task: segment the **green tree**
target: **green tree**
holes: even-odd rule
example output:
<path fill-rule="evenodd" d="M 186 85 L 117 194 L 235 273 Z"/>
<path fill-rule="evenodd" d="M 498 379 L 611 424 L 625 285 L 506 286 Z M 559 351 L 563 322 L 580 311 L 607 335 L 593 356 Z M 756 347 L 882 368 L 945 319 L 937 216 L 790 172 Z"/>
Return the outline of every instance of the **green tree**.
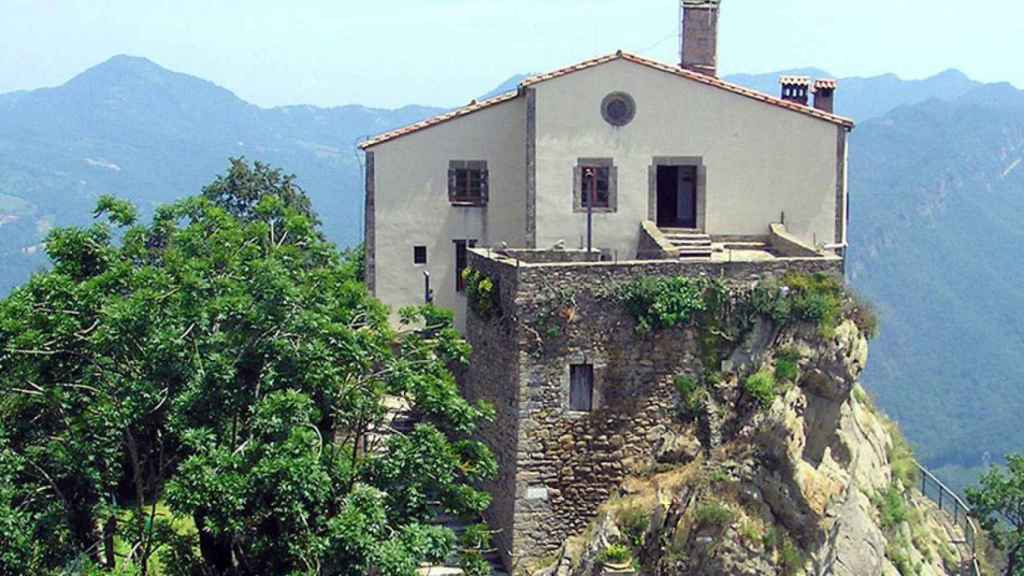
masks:
<path fill-rule="evenodd" d="M 468 348 L 453 329 L 450 315 L 430 308 L 403 310 L 404 329 L 392 330 L 385 309 L 368 295 L 353 266 L 322 238 L 304 194 L 276 170 L 235 160 L 229 172 L 198 196 L 158 209 L 150 224 L 138 224 L 133 206 L 111 198 L 101 198 L 93 227 L 54 230 L 46 243 L 53 270 L 36 276 L 0 304 L 0 528 L 12 536 L 0 546 L 0 573 L 57 574 L 73 567 L 111 572 L 117 564 L 145 575 L 162 560 L 163 574 L 197 575 L 316 574 L 403 576 L 414 574 L 419 562 L 442 559 L 455 547 L 452 533 L 428 523 L 436 513 L 476 516 L 489 504 L 488 496 L 472 487 L 497 471 L 490 450 L 470 438 L 479 423 L 493 416 L 489 406 L 468 404 L 460 395 L 449 367 L 466 360 Z M 387 434 L 394 405 L 420 415 L 421 424 L 409 435 Z"/>
<path fill-rule="evenodd" d="M 1024 576 L 1024 455 L 1007 455 L 1006 469 L 994 468 L 983 475 L 977 488 L 970 488 L 966 491 L 968 500 L 974 512 L 980 519 L 983 527 L 991 536 L 997 547 L 1007 553 L 1007 563 L 1004 572 L 1005 576 Z"/>

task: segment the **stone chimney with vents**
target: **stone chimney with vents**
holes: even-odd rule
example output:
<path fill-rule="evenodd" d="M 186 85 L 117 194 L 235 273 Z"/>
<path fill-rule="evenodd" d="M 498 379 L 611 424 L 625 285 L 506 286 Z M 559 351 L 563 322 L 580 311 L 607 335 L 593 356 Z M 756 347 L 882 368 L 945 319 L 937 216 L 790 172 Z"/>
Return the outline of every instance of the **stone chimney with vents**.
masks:
<path fill-rule="evenodd" d="M 682 28 L 681 57 L 680 66 L 685 69 L 712 77 L 717 77 L 717 58 L 719 9 L 721 0 L 681 0 Z"/>
<path fill-rule="evenodd" d="M 814 108 L 821 111 L 829 113 L 834 113 L 834 97 L 837 86 L 837 81 L 830 79 L 820 79 L 815 81 L 814 86 Z"/>
<path fill-rule="evenodd" d="M 781 85 L 781 99 L 785 101 L 791 102 L 805 106 L 808 106 L 811 83 L 810 77 L 805 76 L 781 76 L 779 81 Z"/>

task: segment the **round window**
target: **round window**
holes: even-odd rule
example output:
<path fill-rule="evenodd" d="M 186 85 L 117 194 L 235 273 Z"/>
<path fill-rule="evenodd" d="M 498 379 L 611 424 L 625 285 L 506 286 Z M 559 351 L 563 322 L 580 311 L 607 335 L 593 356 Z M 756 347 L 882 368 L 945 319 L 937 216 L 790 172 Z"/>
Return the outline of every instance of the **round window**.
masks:
<path fill-rule="evenodd" d="M 628 124 L 633 120 L 636 110 L 636 106 L 635 102 L 631 96 L 622 92 L 615 92 L 605 97 L 602 103 L 602 114 L 605 120 L 610 124 L 614 126 L 624 126 Z"/>

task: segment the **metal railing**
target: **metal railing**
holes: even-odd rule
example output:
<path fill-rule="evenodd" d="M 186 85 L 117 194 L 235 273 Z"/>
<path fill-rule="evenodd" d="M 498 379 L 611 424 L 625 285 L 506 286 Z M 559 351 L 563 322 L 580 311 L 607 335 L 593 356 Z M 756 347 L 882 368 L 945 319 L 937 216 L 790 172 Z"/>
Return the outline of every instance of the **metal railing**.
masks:
<path fill-rule="evenodd" d="M 971 509 L 956 493 L 951 490 L 928 470 L 918 463 L 915 463 L 921 474 L 921 490 L 924 495 L 936 503 L 940 510 L 952 515 L 954 524 L 961 529 L 965 540 L 954 542 L 960 550 L 961 559 L 960 576 L 981 576 L 980 566 L 977 558 L 978 538 L 979 531 L 971 513 Z"/>

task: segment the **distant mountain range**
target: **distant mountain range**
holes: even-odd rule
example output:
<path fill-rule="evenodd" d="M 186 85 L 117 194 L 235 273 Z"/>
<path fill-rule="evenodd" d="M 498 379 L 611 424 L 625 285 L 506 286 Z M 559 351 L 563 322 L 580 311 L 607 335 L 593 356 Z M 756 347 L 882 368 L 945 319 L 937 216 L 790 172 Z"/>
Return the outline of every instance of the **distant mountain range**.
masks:
<path fill-rule="evenodd" d="M 892 75 L 841 79 L 836 110 L 861 122 L 851 137 L 851 245 L 849 274 L 852 285 L 877 303 L 884 324 L 864 379 L 886 409 L 901 421 L 924 461 L 960 485 L 984 463 L 1024 444 L 1018 416 L 1024 411 L 1024 389 L 1017 380 L 1024 351 L 1024 321 L 1015 313 L 1024 306 L 1024 268 L 1016 262 L 1024 213 L 1024 93 L 1006 85 L 981 85 L 954 69 L 924 80 L 906 81 Z M 39 245 L 49 227 L 90 222 L 95 199 L 104 192 L 131 199 L 146 209 L 195 192 L 226 169 L 229 155 L 265 161 L 294 174 L 312 199 L 331 240 L 345 247 L 361 238 L 362 180 L 356 140 L 437 114 L 440 109 L 414 106 L 391 110 L 352 106 L 329 108 L 298 106 L 263 109 L 207 81 L 169 71 L 143 58 L 119 56 L 84 72 L 60 87 L 0 95 L 0 295 L 26 280 L 32 270 L 46 265 Z M 814 68 L 766 74 L 730 76 L 728 80 L 775 95 L 780 73 L 799 73 L 823 79 L 832 75 Z M 514 88 L 523 76 L 514 76 L 481 99 Z"/>
<path fill-rule="evenodd" d="M 950 101 L 960 97 L 981 85 L 957 70 L 948 70 L 934 76 L 920 80 L 904 80 L 893 74 L 865 78 L 853 77 L 841 79 L 839 89 L 836 93 L 836 106 L 839 113 L 861 122 L 881 116 L 898 107 L 916 104 L 934 99 Z M 830 73 L 816 68 L 800 68 L 759 75 L 740 74 L 727 77 L 732 82 L 772 95 L 777 95 L 780 90 L 778 79 L 780 75 L 802 75 L 818 79 L 835 78 Z"/>
<path fill-rule="evenodd" d="M 437 114 L 440 109 L 414 106 L 389 111 L 358 106 L 330 108 L 295 106 L 264 109 L 246 102 L 211 82 L 165 69 L 146 59 L 119 55 L 79 75 L 60 87 L 0 95 L 0 294 L 25 280 L 30 272 L 45 263 L 38 246 L 50 226 L 87 223 L 99 194 L 110 193 L 134 200 L 146 211 L 161 203 L 194 193 L 227 168 L 227 157 L 236 156 L 265 161 L 297 175 L 302 186 L 309 192 L 332 240 L 341 245 L 352 245 L 361 239 L 361 161 L 354 146 L 357 139 Z"/>

